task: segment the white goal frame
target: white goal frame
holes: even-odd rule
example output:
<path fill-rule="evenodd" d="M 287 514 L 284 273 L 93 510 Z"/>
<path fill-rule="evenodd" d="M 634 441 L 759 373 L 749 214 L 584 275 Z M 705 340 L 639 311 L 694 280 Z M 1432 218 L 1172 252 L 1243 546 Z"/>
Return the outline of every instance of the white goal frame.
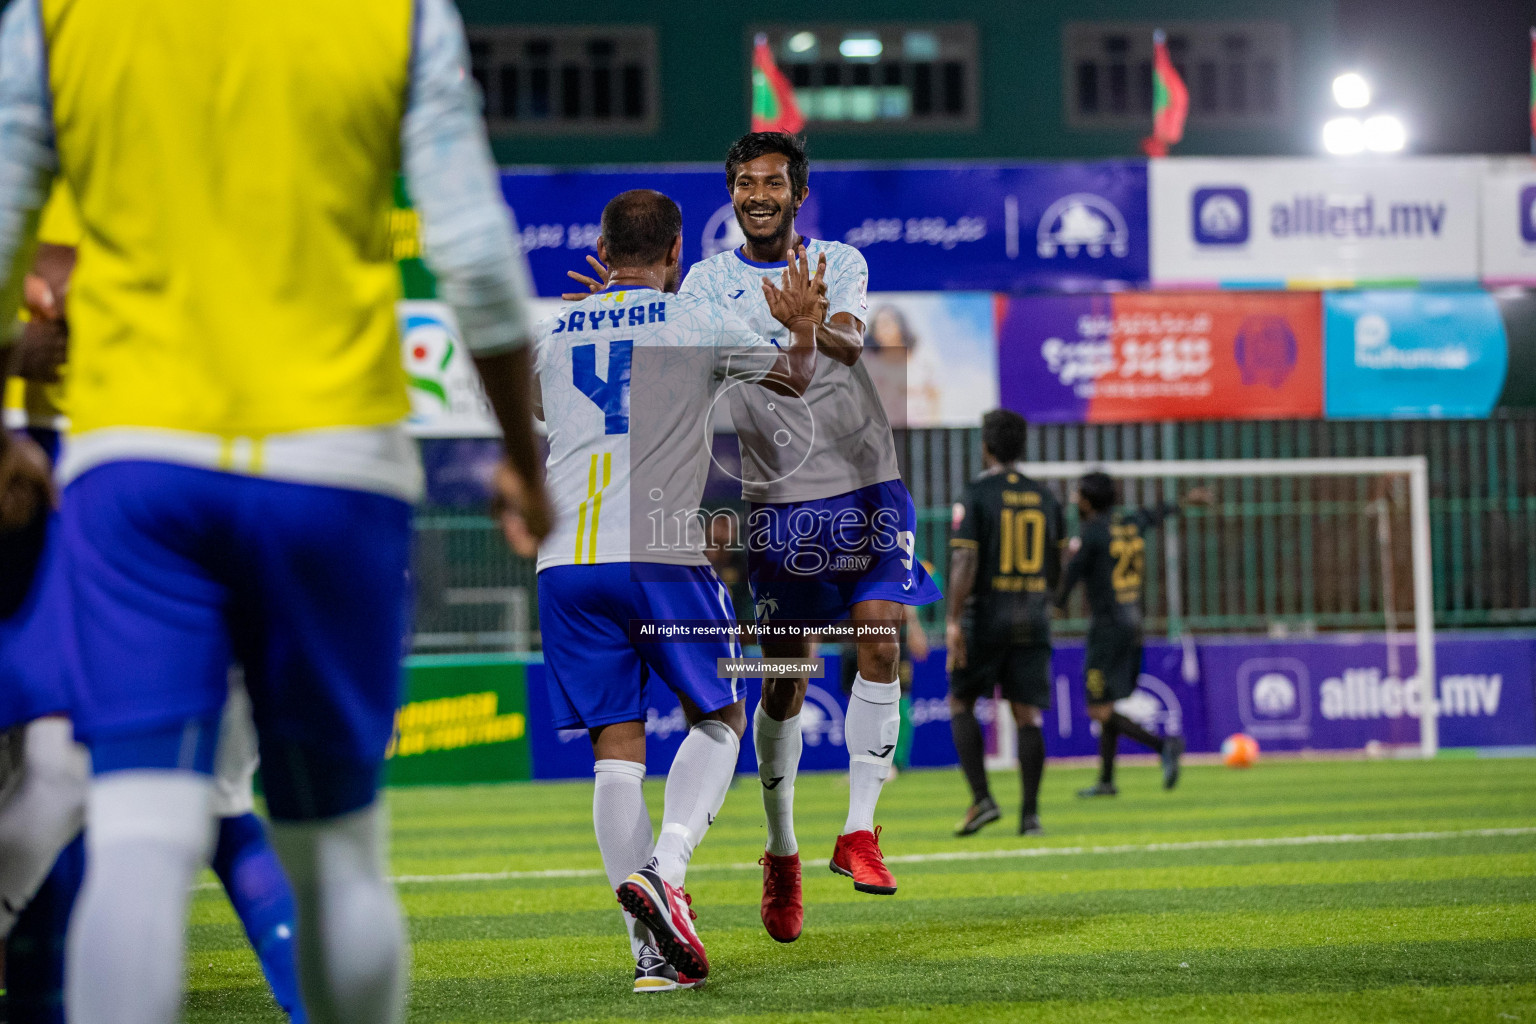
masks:
<path fill-rule="evenodd" d="M 1431 537 L 1427 456 L 1345 458 L 1100 461 L 1022 463 L 1022 471 L 1037 480 L 1076 480 L 1090 471 L 1101 470 L 1116 479 L 1297 477 L 1406 476 L 1409 483 L 1409 509 L 1413 582 L 1416 679 L 1420 694 L 1420 755 L 1433 758 L 1439 748 Z M 1012 715 L 998 714 L 997 723 L 1004 736 L 1003 750 L 1011 749 Z"/>

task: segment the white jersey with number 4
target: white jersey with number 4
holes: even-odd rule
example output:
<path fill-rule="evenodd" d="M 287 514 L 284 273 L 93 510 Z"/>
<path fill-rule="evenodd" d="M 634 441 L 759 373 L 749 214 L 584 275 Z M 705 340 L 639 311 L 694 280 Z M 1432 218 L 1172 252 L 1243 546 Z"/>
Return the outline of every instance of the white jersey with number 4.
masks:
<path fill-rule="evenodd" d="M 731 392 L 731 410 L 742 450 L 743 497 L 751 502 L 780 504 L 827 498 L 900 477 L 889 420 L 862 360 L 848 367 L 822 354 L 812 382 L 802 400 L 775 395 L 760 388 L 738 388 Z M 765 277 L 777 284 L 787 264 L 751 262 L 737 248 L 706 259 L 692 266 L 682 285 L 682 294 L 702 296 L 737 314 L 758 334 L 787 343 L 788 331 L 771 317 L 760 283 Z M 829 317 L 846 312 L 863 322 L 867 312 L 868 265 L 858 249 L 840 242 L 805 240 L 812 269 L 824 253 Z"/>
<path fill-rule="evenodd" d="M 570 307 L 539 325 L 535 364 L 548 436 L 547 486 L 557 519 L 555 527 L 539 548 L 538 570 L 557 565 L 638 562 L 691 565 L 706 563 L 697 515 L 710 461 L 711 407 L 727 390 L 764 390 L 756 382 L 774 366 L 780 350 L 727 309 L 698 296 L 663 293 L 651 288 L 611 287 Z"/>

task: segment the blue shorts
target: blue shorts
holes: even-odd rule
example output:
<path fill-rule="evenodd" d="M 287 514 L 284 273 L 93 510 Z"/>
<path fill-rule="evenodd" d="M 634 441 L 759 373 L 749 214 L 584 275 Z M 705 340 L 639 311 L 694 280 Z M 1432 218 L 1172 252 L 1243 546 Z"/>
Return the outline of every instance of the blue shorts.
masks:
<path fill-rule="evenodd" d="M 179 767 L 211 772 L 212 741 L 227 694 L 230 663 L 242 663 L 259 737 L 265 789 L 273 818 L 296 820 L 331 817 L 368 805 L 374 796 L 402 687 L 401 659 L 407 612 L 410 506 L 397 499 L 356 490 L 282 482 L 161 463 L 124 461 L 93 468 L 67 486 L 62 504 L 60 549 L 69 582 L 68 613 L 76 733 L 92 748 L 94 770 Z"/>
<path fill-rule="evenodd" d="M 748 577 L 759 622 L 785 619 L 831 623 L 849 618 L 853 604 L 874 599 L 919 606 L 941 600 L 941 592 L 914 553 L 916 513 L 910 494 L 899 480 L 891 480 L 832 497 L 801 502 L 751 505 L 747 527 Z"/>
<path fill-rule="evenodd" d="M 648 678 L 654 673 L 671 690 L 707 714 L 742 700 L 745 690 L 741 680 L 717 677 L 717 659 L 742 657 L 740 645 L 726 634 L 718 640 L 637 642 L 630 630 L 645 622 L 737 625 L 728 591 L 711 567 L 624 562 L 550 567 L 538 573 L 539 619 L 554 728 L 591 728 L 646 719 Z"/>
<path fill-rule="evenodd" d="M 69 652 L 59 640 L 66 623 L 64 612 L 67 584 L 59 557 L 58 518 L 56 513 L 48 524 L 41 552 L 23 601 L 13 615 L 0 620 L 0 730 L 47 715 L 69 713 L 65 658 Z"/>

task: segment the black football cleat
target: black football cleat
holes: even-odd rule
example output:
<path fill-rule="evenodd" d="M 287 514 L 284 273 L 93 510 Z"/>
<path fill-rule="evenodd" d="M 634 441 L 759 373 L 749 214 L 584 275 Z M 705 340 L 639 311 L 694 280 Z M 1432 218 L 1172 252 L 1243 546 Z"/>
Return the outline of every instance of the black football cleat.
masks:
<path fill-rule="evenodd" d="M 955 835 L 961 837 L 973 835 L 989 824 L 998 821 L 1002 816 L 999 807 L 992 798 L 988 797 L 981 802 L 973 805 L 969 808 L 964 819 L 956 826 Z"/>
<path fill-rule="evenodd" d="M 1185 740 L 1181 737 L 1172 736 L 1165 738 L 1162 752 L 1160 756 L 1163 770 L 1163 789 L 1172 790 L 1177 785 L 1180 775 L 1180 759 L 1185 747 Z"/>

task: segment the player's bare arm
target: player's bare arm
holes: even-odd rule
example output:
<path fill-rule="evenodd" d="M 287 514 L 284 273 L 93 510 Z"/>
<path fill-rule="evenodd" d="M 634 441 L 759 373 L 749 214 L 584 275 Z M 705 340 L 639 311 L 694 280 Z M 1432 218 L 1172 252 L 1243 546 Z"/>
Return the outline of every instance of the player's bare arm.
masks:
<path fill-rule="evenodd" d="M 494 503 L 498 519 L 505 523 L 509 512 L 516 513 L 521 522 L 521 530 L 505 529 L 509 542 L 520 555 L 531 557 L 537 552 L 537 541 L 547 535 L 552 525 L 552 514 L 544 487 L 542 465 L 530 426 L 533 416 L 531 349 L 525 346 L 511 351 L 475 357 L 475 363 L 503 435 L 505 466 L 496 476 Z"/>
<path fill-rule="evenodd" d="M 520 510 L 529 538 L 542 539 L 553 525 L 532 425 L 532 360 L 528 303 L 532 291 L 523 257 L 519 254 L 490 153 L 473 84 L 466 78 L 464 52 L 451 42 L 432 52 L 435 61 L 425 63 L 401 128 L 402 160 L 408 186 L 420 211 L 426 260 L 438 278 L 440 298 L 454 310 L 504 439 L 506 473 L 498 473 L 496 499 L 499 506 Z M 518 553 L 534 553 L 525 542 Z"/>
<path fill-rule="evenodd" d="M 966 668 L 966 651 L 961 619 L 966 602 L 974 589 L 977 565 L 977 548 L 970 546 L 957 545 L 951 548 L 945 631 L 948 653 L 946 666 L 949 671 Z"/>
<path fill-rule="evenodd" d="M 851 366 L 859 360 L 863 350 L 864 324 L 848 312 L 838 312 L 828 321 L 819 325 L 817 332 L 817 344 L 821 352 L 846 366 Z"/>

